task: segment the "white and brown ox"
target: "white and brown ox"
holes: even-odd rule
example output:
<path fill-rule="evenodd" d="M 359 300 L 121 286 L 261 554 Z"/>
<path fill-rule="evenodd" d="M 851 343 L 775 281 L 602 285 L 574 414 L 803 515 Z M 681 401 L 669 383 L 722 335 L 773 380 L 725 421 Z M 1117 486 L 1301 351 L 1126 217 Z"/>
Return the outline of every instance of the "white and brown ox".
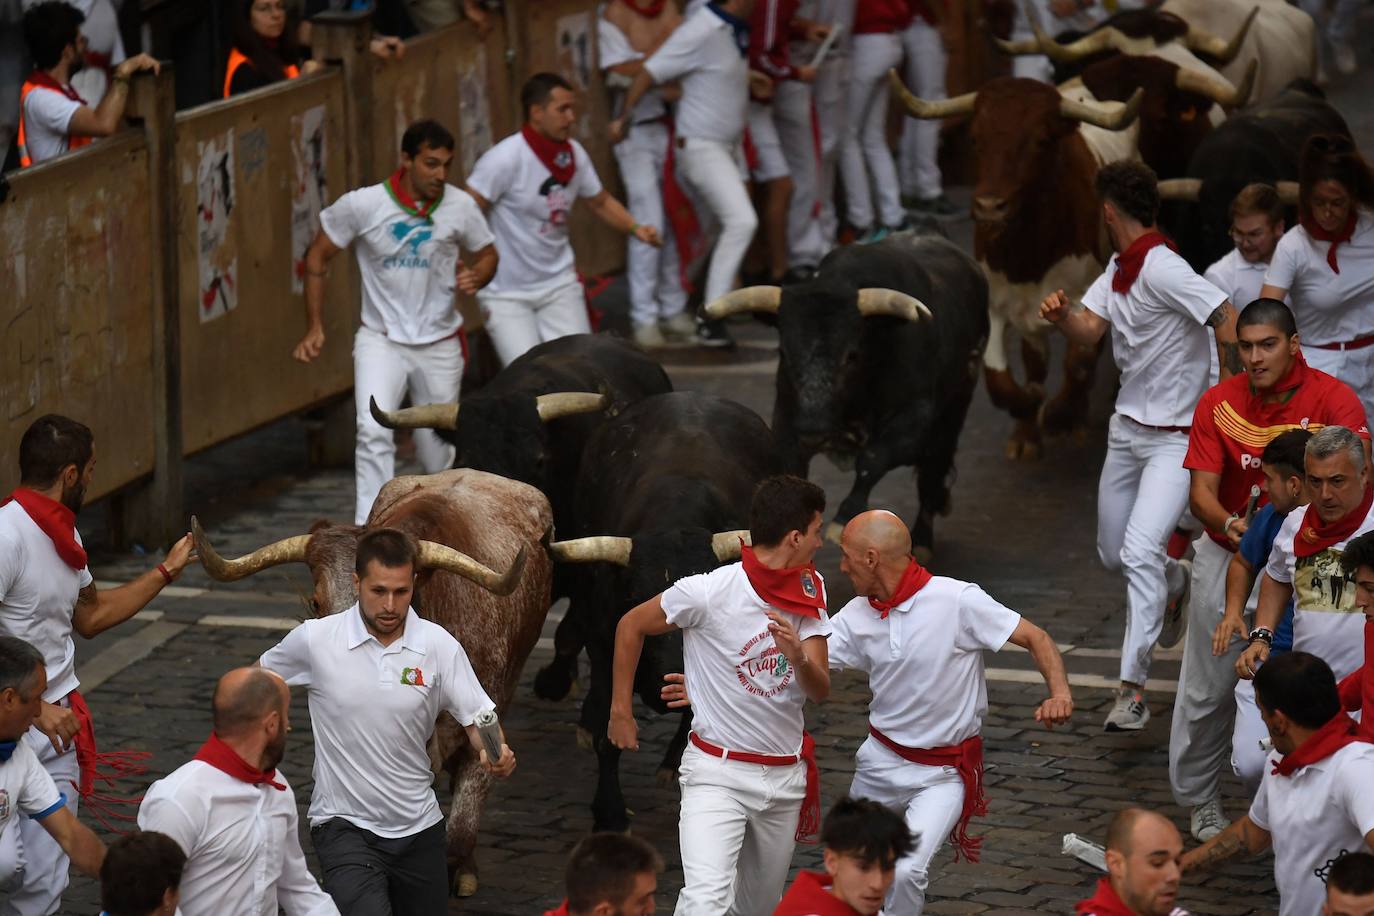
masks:
<path fill-rule="evenodd" d="M 547 498 L 532 486 L 475 470 L 457 469 L 431 475 L 394 478 L 381 489 L 365 526 L 323 524 L 307 535 L 287 538 L 232 561 L 221 558 L 196 524 L 194 534 L 201 561 L 212 578 L 231 582 L 275 565 L 299 562 L 308 564 L 315 587 L 309 603 L 317 617 L 344 611 L 358 600 L 353 578 L 356 543 L 363 531 L 384 526 L 400 529 L 418 540 L 421 547 L 415 605 L 417 613 L 450 631 L 464 647 L 479 680 L 503 717 L 513 699 L 524 662 L 537 642 L 550 602 L 551 562 L 541 544 L 553 523 Z M 453 798 L 447 822 L 448 856 L 454 891 L 462 897 L 477 890 L 476 843 L 482 805 L 492 782 L 471 750 L 466 734 L 447 713 L 439 718 L 429 747 L 435 774 L 447 773 Z"/>
<path fill-rule="evenodd" d="M 988 280 L 990 329 L 984 357 L 984 374 L 991 400 L 1017 421 L 1006 450 L 1010 458 L 1034 458 L 1040 454 L 1040 421 L 1051 431 L 1077 431 L 1083 427 L 1099 347 L 1068 347 L 1063 388 L 1049 404 L 1044 403 L 1050 325 L 1039 318 L 1039 306 L 1046 292 L 1060 288 L 1076 299 L 1100 273 L 1110 252 L 1094 190 L 1095 173 L 1106 163 L 1137 156 L 1136 119 L 1144 94 L 1138 89 L 1127 103 L 1097 101 L 1083 86 L 1059 89 L 1031 79 L 995 78 L 976 92 L 932 103 L 910 94 L 894 71 L 890 73 L 891 84 L 913 118 L 942 118 L 971 115 L 977 174 L 972 210 L 975 221 L 975 255 Z M 1018 330 L 1028 383 L 1022 388 L 1009 368 L 1007 328 Z"/>

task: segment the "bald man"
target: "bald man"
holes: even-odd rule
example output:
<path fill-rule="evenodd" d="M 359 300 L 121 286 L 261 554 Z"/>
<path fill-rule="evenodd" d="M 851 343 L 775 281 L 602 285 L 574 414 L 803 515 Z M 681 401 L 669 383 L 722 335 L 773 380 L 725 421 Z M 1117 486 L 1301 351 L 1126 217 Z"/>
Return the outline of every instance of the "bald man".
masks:
<path fill-rule="evenodd" d="M 1078 904 L 1075 912 L 1083 916 L 1187 916 L 1187 912 L 1174 906 L 1181 876 L 1180 861 L 1183 849 L 1181 836 L 1171 821 L 1156 813 L 1139 808 L 1127 808 L 1117 813 L 1109 826 L 1106 845 L 1108 876 L 1100 879 L 1093 897 Z"/>
<path fill-rule="evenodd" d="M 1074 708 L 1061 656 L 1052 638 L 1042 629 L 991 598 L 977 585 L 931 574 L 912 558 L 908 528 L 894 513 L 876 509 L 854 517 L 843 530 L 841 571 L 850 578 L 857 596 L 832 619 L 834 630 L 829 640 L 829 666 L 867 672 L 873 697 L 870 707 L 870 735 L 858 752 L 850 796 L 872 798 L 903 814 L 917 846 L 896 863 L 896 877 L 883 908 L 888 913 L 919 914 L 923 910 L 929 862 L 947 837 L 971 861 L 977 861 L 981 839 L 967 836 L 969 818 L 987 812 L 982 790 L 982 745 L 979 733 L 987 705 L 982 650 L 998 651 L 1009 642 L 1029 651 L 1051 692 L 1035 711 L 1035 719 L 1049 728 L 1068 721 Z"/>
<path fill-rule="evenodd" d="M 276 769 L 284 755 L 289 725 L 290 690 L 280 676 L 266 668 L 234 668 L 219 679 L 212 702 L 214 731 L 192 760 L 150 787 L 137 815 L 140 829 L 162 832 L 178 843 L 188 857 L 181 884 L 179 912 L 184 916 L 233 913 L 237 916 L 277 916 L 279 907 L 289 916 L 338 916 L 339 910 L 308 870 L 299 841 L 297 803 L 284 777 Z"/>

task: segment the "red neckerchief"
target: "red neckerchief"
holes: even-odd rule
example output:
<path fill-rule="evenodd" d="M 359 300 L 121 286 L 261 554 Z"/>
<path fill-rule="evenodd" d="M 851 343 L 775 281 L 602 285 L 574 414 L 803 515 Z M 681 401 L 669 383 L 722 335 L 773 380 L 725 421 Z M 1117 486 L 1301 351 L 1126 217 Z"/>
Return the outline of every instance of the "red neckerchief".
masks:
<path fill-rule="evenodd" d="M 1301 351 L 1299 351 L 1286 373 L 1274 386 L 1263 392 L 1258 391 L 1251 385 L 1246 385 L 1251 396 L 1258 399 L 1261 404 L 1268 398 L 1299 387 L 1305 382 L 1309 367 Z"/>
<path fill-rule="evenodd" d="M 826 601 L 823 583 L 814 563 L 803 566 L 778 569 L 768 568 L 758 560 L 752 547 L 743 543 L 741 538 L 741 561 L 743 569 L 752 587 L 765 602 L 779 610 L 819 620 Z"/>
<path fill-rule="evenodd" d="M 236 779 L 254 785 L 265 784 L 283 792 L 287 786 L 275 781 L 276 770 L 269 772 L 263 771 L 251 766 L 238 755 L 230 746 L 225 743 L 212 731 L 210 736 L 194 756 L 194 760 L 202 761 Z"/>
<path fill-rule="evenodd" d="M 565 898 L 557 909 L 544 912 L 543 916 L 570 916 L 569 904 L 567 899 Z"/>
<path fill-rule="evenodd" d="M 1350 241 L 1352 237 L 1357 224 L 1357 209 L 1353 202 L 1345 225 L 1340 231 L 1334 233 L 1328 232 L 1324 229 L 1313 219 L 1309 217 L 1302 217 L 1299 222 L 1312 238 L 1330 243 L 1326 259 L 1328 264 L 1334 273 L 1340 274 L 1337 258 L 1337 249 L 1339 245 Z"/>
<path fill-rule="evenodd" d="M 404 211 L 411 216 L 421 218 L 430 223 L 434 222 L 432 214 L 443 199 L 443 190 L 433 199 L 427 202 L 423 206 L 417 203 L 405 189 L 402 181 L 407 171 L 403 168 L 399 168 L 386 180 L 385 187 L 395 203 Z"/>
<path fill-rule="evenodd" d="M 1345 712 L 1340 711 L 1300 745 L 1282 758 L 1272 770 L 1271 774 L 1287 777 L 1300 769 L 1325 759 L 1350 744 L 1363 741 L 1357 734 L 1358 723 Z"/>
<path fill-rule="evenodd" d="M 859 916 L 859 912 L 832 893 L 833 880 L 828 874 L 801 870 L 773 912 L 773 916 Z"/>
<path fill-rule="evenodd" d="M 1093 898 L 1079 902 L 1074 909 L 1076 913 L 1094 916 L 1135 916 L 1134 912 L 1122 901 L 1110 884 L 1109 878 L 1104 877 L 1099 879 Z"/>
<path fill-rule="evenodd" d="M 559 141 L 548 137 L 533 128 L 530 124 L 526 123 L 521 127 L 521 134 L 528 146 L 558 183 L 566 187 L 571 181 L 576 169 L 576 159 L 570 141 Z"/>
<path fill-rule="evenodd" d="M 1374 488 L 1366 486 L 1361 503 L 1347 515 L 1328 525 L 1322 522 L 1316 510 L 1315 503 L 1308 505 L 1300 528 L 1294 540 L 1294 555 L 1299 558 L 1311 556 L 1348 538 L 1356 531 L 1374 506 Z"/>
<path fill-rule="evenodd" d="M 622 0 L 628 8 L 639 15 L 649 19 L 657 18 L 663 10 L 666 4 L 666 0 Z"/>
<path fill-rule="evenodd" d="M 893 594 L 889 600 L 885 601 L 868 595 L 869 604 L 878 612 L 881 619 L 886 619 L 893 608 L 905 602 L 922 589 L 932 578 L 931 573 L 912 558 L 899 581 Z"/>
<path fill-rule="evenodd" d="M 953 766 L 963 782 L 964 796 L 960 818 L 951 833 L 949 840 L 955 851 L 955 862 L 962 855 L 971 863 L 978 863 L 983 837 L 969 837 L 967 830 L 973 816 L 986 816 L 988 810 L 984 781 L 983 744 L 979 735 L 975 735 L 956 745 L 936 748 L 910 748 L 896 742 L 870 723 L 869 732 L 874 738 L 903 759 L 926 766 Z"/>
<path fill-rule="evenodd" d="M 42 70 L 35 69 L 28 78 L 28 82 L 60 93 L 70 100 L 86 105 L 85 100 L 69 85 L 65 85 L 59 82 Z"/>
<path fill-rule="evenodd" d="M 52 542 L 60 558 L 73 569 L 79 571 L 88 565 L 87 552 L 76 539 L 75 526 L 76 517 L 74 512 L 63 504 L 31 489 L 20 487 L 14 490 L 1 506 L 13 501 L 19 504 L 33 521 Z"/>
<path fill-rule="evenodd" d="M 1149 251 L 1159 245 L 1165 245 L 1171 250 L 1177 252 L 1177 247 L 1169 238 L 1154 229 L 1142 235 L 1129 245 L 1126 250 L 1118 254 L 1115 272 L 1112 279 L 1112 291 L 1124 294 L 1129 291 L 1142 269 L 1144 260 Z"/>

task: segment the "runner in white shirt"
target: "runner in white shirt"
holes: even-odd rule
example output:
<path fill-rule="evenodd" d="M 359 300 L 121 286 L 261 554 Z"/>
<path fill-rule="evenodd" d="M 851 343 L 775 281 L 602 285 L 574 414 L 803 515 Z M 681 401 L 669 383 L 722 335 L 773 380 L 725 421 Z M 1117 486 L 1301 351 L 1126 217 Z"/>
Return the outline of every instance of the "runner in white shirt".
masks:
<path fill-rule="evenodd" d="M 94 789 L 95 772 L 78 768 L 78 744 L 93 743 L 94 730 L 82 728 L 91 715 L 78 690 L 73 630 L 89 639 L 131 618 L 179 575 L 193 555 L 189 534 L 178 541 L 161 564 L 124 586 L 98 591 L 87 566 L 87 559 L 75 521 L 96 466 L 95 444 L 89 427 L 65 417 L 47 414 L 30 424 L 18 446 L 20 484 L 0 506 L 0 632 L 24 639 L 42 654 L 47 671 L 41 709 L 23 740 L 57 784 L 81 786 L 66 796 L 65 806 L 75 815 L 80 795 L 89 795 Z M 37 821 L 22 821 L 6 837 L 19 845 L 26 861 L 23 887 L 0 910 L 0 914 L 49 914 L 57 909 L 68 880 L 68 857 Z"/>
<path fill-rule="evenodd" d="M 904 205 L 918 212 L 939 218 L 951 217 L 961 213 L 961 209 L 944 195 L 938 154 L 942 123 L 937 120 L 906 118 L 903 122 L 898 161 L 898 169 Z M 948 58 L 940 29 L 945 5 L 937 0 L 909 0 L 915 16 L 900 35 L 905 54 L 905 73 L 908 85 L 923 99 L 938 100 L 947 98 L 946 81 Z"/>
<path fill-rule="evenodd" d="M 803 704 L 824 700 L 829 691 L 826 638 L 831 631 L 821 579 L 811 560 L 819 546 L 824 494 L 817 485 L 794 477 L 780 476 L 764 480 L 754 493 L 749 515 L 753 548 L 744 547 L 741 562 L 683 579 L 622 616 L 617 628 L 609 738 L 620 749 L 636 750 L 638 729 L 631 709 L 634 677 L 645 637 L 681 629 L 686 679 L 691 686 L 694 728 L 678 774 L 682 793 L 679 833 L 684 883 L 675 911 L 678 916 L 768 916 L 782 895 L 796 837 L 814 837 L 820 829 L 819 777 L 814 764 L 814 744 L 803 730 Z"/>
<path fill-rule="evenodd" d="M 401 141 L 400 167 L 385 182 L 348 192 L 320 213 L 321 228 L 305 256 L 306 334 L 292 352 L 295 359 L 307 363 L 318 357 L 324 344 L 323 313 L 328 261 L 352 244 L 362 279 L 362 319 L 353 346 L 356 427 L 354 524 L 364 525 L 380 488 L 394 476 L 395 445 L 392 431 L 375 422 L 369 406 L 373 397 L 383 410 L 397 409 L 408 391 L 414 403 L 457 402 L 463 370 L 462 319 L 454 300 L 455 288 L 469 296 L 490 282 L 498 267 L 493 235 L 473 197 L 446 182 L 455 151 L 453 135 L 434 120 L 421 120 L 407 127 Z M 432 430 L 415 430 L 416 453 L 427 474 L 450 467 L 455 451 Z M 460 251 L 470 254 L 470 264 L 460 259 Z"/>
<path fill-rule="evenodd" d="M 391 913 L 397 916 L 429 916 L 447 911 L 448 891 L 445 820 L 435 797 L 427 742 L 441 713 L 448 712 L 467 732 L 472 746 L 487 771 L 503 779 L 513 771 L 516 757 L 503 743 L 501 759 L 493 764 L 487 758 L 474 724 L 476 716 L 495 707 L 478 681 L 461 644 L 443 628 L 418 616 L 408 605 L 414 589 L 416 546 L 411 538 L 395 529 L 379 528 L 358 538 L 355 579 L 360 602 L 343 612 L 303 622 L 260 658 L 260 665 L 280 674 L 290 686 L 307 686 L 315 749 L 314 786 L 309 811 L 311 833 L 326 889 L 344 913 Z"/>
<path fill-rule="evenodd" d="M 1326 896 L 1325 875 L 1338 858 L 1347 853 L 1374 848 L 1374 746 L 1355 737 L 1357 723 L 1342 711 L 1334 675 L 1321 658 L 1295 650 L 1266 663 L 1255 677 L 1256 698 L 1275 748 L 1249 813 L 1207 842 L 1185 854 L 1180 864 L 1185 872 L 1210 868 L 1241 853 L 1253 855 L 1273 846 L 1275 878 L 1280 896 L 1279 916 L 1307 916 L 1321 912 Z"/>
<path fill-rule="evenodd" d="M 1300 166 L 1299 224 L 1288 230 L 1278 244 L 1260 295 L 1275 298 L 1290 296 L 1309 364 L 1348 383 L 1360 396 L 1368 415 L 1374 415 L 1374 175 L 1346 136 L 1315 135 L 1306 142 Z"/>
<path fill-rule="evenodd" d="M 577 119 L 573 86 L 556 73 L 536 73 L 521 88 L 521 104 L 527 120 L 520 131 L 496 144 L 477 161 L 465 186 L 490 219 L 502 260 L 494 281 L 478 295 L 488 333 L 504 366 L 541 342 L 590 331 L 584 289 L 576 271 L 568 224 L 574 201 L 585 197 L 592 212 L 610 227 L 656 248 L 662 244 L 656 226 L 640 223 L 603 188 L 586 150 L 570 136 Z"/>
<path fill-rule="evenodd" d="M 904 521 L 885 510 L 870 510 L 853 518 L 843 530 L 841 570 L 849 577 L 857 594 L 833 619 L 828 658 L 832 670 L 852 669 L 867 672 L 873 697 L 869 705 L 869 737 L 859 749 L 850 796 L 874 799 L 902 814 L 916 842 L 913 851 L 897 860 L 895 879 L 883 907 L 887 913 L 916 914 L 923 912 L 930 860 L 949 837 L 959 854 L 977 862 L 981 840 L 967 836 L 969 817 L 987 812 L 983 794 L 981 724 L 988 707 L 982 651 L 998 651 L 1009 643 L 1029 650 L 1051 693 L 1036 709 L 1035 718 L 1049 728 L 1070 720 L 1073 704 L 1060 653 L 1048 633 L 988 596 L 979 586 L 946 577 L 933 577 L 911 557 L 910 534 Z"/>
<path fill-rule="evenodd" d="M 1150 716 L 1143 688 L 1155 643 L 1161 631 L 1167 604 L 1180 610 L 1187 584 L 1187 569 L 1166 553 L 1166 545 L 1187 507 L 1191 475 L 1183 466 L 1194 408 L 1207 387 L 1208 339 L 1205 328 L 1214 327 L 1226 377 L 1241 369 L 1236 340 L 1236 312 L 1225 294 L 1195 274 L 1154 226 L 1159 204 L 1154 172 L 1137 161 L 1112 162 L 1097 173 L 1096 185 L 1109 235 L 1118 254 L 1083 296 L 1083 309 L 1073 310 L 1062 289 L 1050 294 L 1041 306 L 1040 316 L 1056 324 L 1073 343 L 1095 346 L 1110 327 L 1113 355 L 1122 373 L 1098 493 L 1098 553 L 1106 568 L 1125 572 L 1127 613 L 1118 697 L 1103 727 L 1109 731 L 1142 729 Z"/>
<path fill-rule="evenodd" d="M 261 668 L 238 668 L 220 677 L 213 698 L 214 731 L 192 760 L 150 786 L 139 809 L 138 828 L 162 833 L 175 840 L 187 856 L 180 886 L 180 913 L 184 916 L 277 916 L 280 908 L 289 916 L 338 916 L 338 908 L 309 872 L 299 841 L 296 799 L 278 765 L 284 756 L 289 725 L 290 690 L 277 674 Z"/>
<path fill-rule="evenodd" d="M 1230 204 L 1230 235 L 1235 245 L 1233 249 L 1208 267 L 1203 275 L 1206 280 L 1226 294 L 1238 310 L 1242 310 L 1251 302 L 1258 298 L 1275 249 L 1284 232 L 1283 204 L 1273 186 L 1255 182 L 1243 188 Z M 1219 365 L 1215 351 L 1209 351 L 1211 366 L 1209 380 L 1211 387 L 1219 382 Z"/>

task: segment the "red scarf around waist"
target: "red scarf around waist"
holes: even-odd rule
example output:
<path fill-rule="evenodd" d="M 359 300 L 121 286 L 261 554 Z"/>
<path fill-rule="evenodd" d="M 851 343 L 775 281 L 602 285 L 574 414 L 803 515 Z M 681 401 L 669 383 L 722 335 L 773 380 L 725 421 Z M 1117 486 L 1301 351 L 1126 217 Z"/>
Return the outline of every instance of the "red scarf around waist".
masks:
<path fill-rule="evenodd" d="M 549 171 L 557 182 L 566 187 L 572 180 L 576 167 L 576 158 L 570 141 L 558 141 L 544 135 L 527 123 L 521 127 L 521 134 L 527 144 L 539 160 Z"/>
<path fill-rule="evenodd" d="M 922 589 L 932 578 L 931 573 L 912 558 L 899 581 L 893 594 L 889 600 L 884 601 L 873 596 L 868 596 L 869 603 L 879 614 L 880 618 L 886 619 L 893 608 L 902 604 Z"/>
<path fill-rule="evenodd" d="M 741 540 L 742 551 L 741 558 L 742 567 L 753 589 L 769 605 L 782 611 L 820 620 L 822 610 L 827 606 L 823 582 L 813 563 L 803 566 L 778 569 L 769 568 L 758 560 L 752 548 Z"/>
<path fill-rule="evenodd" d="M 45 72 L 35 69 L 31 73 L 26 81 L 32 84 L 46 88 L 60 93 L 70 100 L 83 105 L 87 104 L 72 86 L 62 84 Z"/>
<path fill-rule="evenodd" d="M 1094 916 L 1135 916 L 1134 912 L 1123 902 L 1111 886 L 1109 878 L 1104 877 L 1099 879 L 1093 898 L 1079 902 L 1074 909 L 1076 913 Z"/>
<path fill-rule="evenodd" d="M 52 542 L 60 558 L 73 569 L 79 571 L 88 565 L 88 556 L 81 544 L 77 541 L 75 527 L 76 515 L 69 507 L 31 489 L 18 487 L 0 506 L 4 505 L 12 500 L 20 505 L 31 519 Z"/>
<path fill-rule="evenodd" d="M 210 736 L 197 752 L 193 759 L 204 762 L 234 778 L 246 783 L 257 785 L 264 784 L 283 792 L 287 786 L 276 781 L 276 770 L 269 772 L 257 769 L 243 760 L 241 756 L 222 740 L 212 731 Z"/>
<path fill-rule="evenodd" d="M 1177 252 L 1177 246 L 1168 238 L 1158 231 L 1152 230 L 1142 235 L 1129 245 L 1126 250 L 1118 254 L 1115 272 L 1112 279 L 1112 288 L 1114 292 L 1124 294 L 1128 292 L 1137 278 L 1149 251 L 1159 245 L 1165 245 L 1171 250 Z"/>
<path fill-rule="evenodd" d="M 385 184 L 386 189 L 393 200 L 403 211 L 412 216 L 424 219 L 429 223 L 433 222 L 432 213 L 443 200 L 443 190 L 433 199 L 421 204 L 414 200 L 405 188 L 403 181 L 406 171 L 402 166 L 390 175 Z"/>
<path fill-rule="evenodd" d="M 1272 770 L 1272 774 L 1287 777 L 1300 769 L 1325 759 L 1350 744 L 1364 740 L 1357 735 L 1358 723 L 1342 710 L 1296 748 L 1282 758 Z"/>
<path fill-rule="evenodd" d="M 983 746 L 980 736 L 975 735 L 954 746 L 926 749 L 910 748 L 898 743 L 870 724 L 869 731 L 872 736 L 903 759 L 926 766 L 953 766 L 963 782 L 964 796 L 960 818 L 952 832 L 949 839 L 955 850 L 956 863 L 961 853 L 972 863 L 978 863 L 983 837 L 969 837 L 968 830 L 971 817 L 987 815 L 987 801 L 984 784 Z"/>
<path fill-rule="evenodd" d="M 92 714 L 80 691 L 73 691 L 66 697 L 71 711 L 78 721 L 78 729 L 74 741 L 79 770 L 79 782 L 73 784 L 80 796 L 86 812 L 94 814 L 108 830 L 121 834 L 125 832 L 112 823 L 111 818 L 128 822 L 135 822 L 137 816 L 119 813 L 114 806 L 139 806 L 143 797 L 124 797 L 96 791 L 96 782 L 111 786 L 122 777 L 137 777 L 147 773 L 147 767 L 139 761 L 150 759 L 151 753 L 144 751 L 124 751 L 98 752 Z"/>
<path fill-rule="evenodd" d="M 1299 221 L 1302 226 L 1312 238 L 1330 243 L 1326 259 L 1328 264 L 1334 273 L 1340 274 L 1337 257 L 1337 249 L 1340 244 L 1350 242 L 1357 224 L 1358 214 L 1357 205 L 1352 201 L 1345 225 L 1339 230 L 1335 232 L 1329 232 L 1322 228 L 1313 218 L 1304 217 Z"/>
<path fill-rule="evenodd" d="M 1367 486 L 1360 504 L 1352 512 L 1329 524 L 1323 522 L 1317 512 L 1315 504 L 1309 504 L 1305 511 L 1301 526 L 1294 540 L 1294 553 L 1296 557 L 1303 558 L 1313 555 L 1351 537 L 1374 507 L 1374 488 Z"/>

